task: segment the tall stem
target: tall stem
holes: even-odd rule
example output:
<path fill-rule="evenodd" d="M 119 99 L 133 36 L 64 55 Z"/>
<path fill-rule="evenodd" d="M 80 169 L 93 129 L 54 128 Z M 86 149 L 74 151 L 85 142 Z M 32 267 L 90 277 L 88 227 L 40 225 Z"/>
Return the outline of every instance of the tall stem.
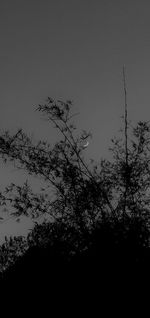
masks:
<path fill-rule="evenodd" d="M 128 178 L 127 174 L 128 168 L 128 119 L 127 102 L 127 94 L 126 81 L 125 70 L 125 66 L 123 66 L 123 79 L 124 93 L 125 111 L 124 122 L 125 126 L 124 124 L 125 141 L 125 190 L 124 197 L 125 201 L 124 208 L 124 214 L 125 216 L 126 206 L 127 197 L 128 185 Z"/>
<path fill-rule="evenodd" d="M 128 120 L 127 105 L 127 92 L 126 83 L 125 70 L 125 66 L 123 66 L 123 78 L 124 90 L 125 106 L 125 155 L 126 165 L 128 165 L 128 134 L 127 129 L 128 131 L 128 124 L 127 126 Z"/>

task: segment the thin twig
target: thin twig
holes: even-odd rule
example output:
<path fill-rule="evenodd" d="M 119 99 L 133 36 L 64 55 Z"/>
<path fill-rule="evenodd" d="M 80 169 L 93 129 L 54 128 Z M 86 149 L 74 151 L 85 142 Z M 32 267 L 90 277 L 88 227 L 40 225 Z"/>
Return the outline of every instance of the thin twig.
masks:
<path fill-rule="evenodd" d="M 128 178 L 127 174 L 128 166 L 128 117 L 127 100 L 127 90 L 126 81 L 125 70 L 125 66 L 123 66 L 123 81 L 124 91 L 125 111 L 125 116 L 124 120 L 125 128 L 124 126 L 125 138 L 125 188 L 124 197 L 125 201 L 124 206 L 124 214 L 125 216 L 126 204 L 127 199 L 128 183 Z"/>

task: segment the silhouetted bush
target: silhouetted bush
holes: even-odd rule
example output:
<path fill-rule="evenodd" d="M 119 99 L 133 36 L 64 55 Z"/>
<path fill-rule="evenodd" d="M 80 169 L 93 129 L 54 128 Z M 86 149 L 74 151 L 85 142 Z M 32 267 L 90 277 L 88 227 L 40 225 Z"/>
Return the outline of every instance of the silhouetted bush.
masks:
<path fill-rule="evenodd" d="M 115 279 L 122 281 L 136 273 L 143 275 L 145 268 L 148 275 L 149 257 L 149 203 L 150 169 L 149 164 L 150 128 L 147 122 L 139 122 L 133 130 L 133 138 L 130 142 L 130 147 L 126 149 L 124 139 L 112 139 L 112 145 L 113 161 L 101 160 L 100 164 L 93 164 L 91 169 L 83 157 L 83 142 L 91 135 L 83 131 L 80 137 L 74 134 L 76 128 L 70 121 L 70 110 L 72 106 L 71 102 L 54 101 L 49 97 L 47 103 L 43 105 L 39 105 L 38 110 L 47 116 L 48 118 L 62 134 L 63 138 L 53 148 L 46 142 L 39 141 L 36 145 L 33 145 L 31 139 L 21 130 L 12 138 L 7 131 L 0 139 L 0 153 L 5 163 L 9 159 L 17 164 L 18 168 L 25 168 L 30 174 L 44 178 L 45 185 L 40 194 L 34 194 L 27 181 L 21 187 L 11 183 L 0 196 L 1 206 L 10 202 L 15 210 L 14 215 L 18 217 L 23 214 L 35 218 L 46 213 L 51 216 L 52 222 L 40 224 L 36 224 L 33 230 L 27 237 L 27 248 L 23 256 L 14 258 L 15 262 L 4 272 L 3 281 L 24 284 L 39 285 L 44 287 L 45 282 L 57 294 L 56 287 L 57 285 L 63 294 L 63 288 L 68 290 L 78 286 L 79 290 L 85 292 L 89 285 L 94 287 L 94 281 L 98 282 L 104 287 L 113 284 Z M 53 187 L 55 196 L 51 197 L 49 186 Z M 3 259 L 4 252 L 2 247 L 1 252 L 1 259 Z M 8 243 L 7 248 L 10 251 Z"/>

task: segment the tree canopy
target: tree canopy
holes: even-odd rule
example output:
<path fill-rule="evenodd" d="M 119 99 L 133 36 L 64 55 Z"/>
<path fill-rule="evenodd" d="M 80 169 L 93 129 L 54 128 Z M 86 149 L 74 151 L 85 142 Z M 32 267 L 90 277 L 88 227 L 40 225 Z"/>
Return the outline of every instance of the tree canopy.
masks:
<path fill-rule="evenodd" d="M 53 220 L 49 223 L 45 222 L 41 225 L 37 224 L 28 237 L 28 247 L 35 245 L 52 246 L 68 259 L 73 255 L 86 255 L 92 253 L 98 253 L 106 257 L 106 252 L 117 249 L 124 259 L 129 254 L 136 260 L 141 258 L 141 252 L 149 247 L 149 207 L 150 197 L 149 188 L 150 184 L 149 163 L 150 137 L 150 126 L 148 122 L 138 122 L 137 126 L 132 129 L 131 136 L 127 135 L 120 138 L 113 138 L 110 150 L 114 156 L 112 161 L 102 159 L 97 165 L 92 159 L 88 165 L 84 159 L 85 143 L 92 136 L 90 132 L 82 131 L 78 136 L 73 119 L 76 114 L 72 114 L 73 104 L 70 100 L 65 102 L 48 97 L 45 104 L 37 106 L 36 111 L 47 117 L 48 122 L 61 133 L 62 138 L 52 146 L 46 141 L 39 141 L 35 144 L 21 128 L 12 136 L 8 130 L 0 136 L 0 156 L 4 163 L 11 161 L 19 169 L 25 169 L 30 175 L 39 176 L 45 181 L 45 186 L 41 188 L 41 193 L 35 193 L 27 180 L 22 186 L 12 183 L 6 187 L 4 192 L 0 194 L 0 206 L 10 204 L 13 209 L 12 215 L 17 216 L 25 215 L 35 219 L 40 215 L 48 214 Z M 128 147 L 126 147 L 126 138 L 128 138 Z"/>

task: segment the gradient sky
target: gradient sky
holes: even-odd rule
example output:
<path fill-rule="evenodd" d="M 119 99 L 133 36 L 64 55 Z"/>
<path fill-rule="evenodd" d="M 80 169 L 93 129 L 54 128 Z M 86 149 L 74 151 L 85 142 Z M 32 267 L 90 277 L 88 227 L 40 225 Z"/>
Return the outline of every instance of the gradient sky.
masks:
<path fill-rule="evenodd" d="M 126 67 L 126 72 L 128 96 L 128 106 L 129 118 L 135 123 L 139 120 L 150 120 L 150 96 L 149 92 L 150 78 L 150 1 L 114 0 L 91 1 L 53 0 L 48 1 L 28 0 L 1 0 L 0 5 L 0 123 L 0 129 L 9 129 L 14 132 L 21 127 L 30 134 L 34 134 L 35 138 L 47 138 L 54 141 L 58 136 L 48 123 L 40 119 L 40 114 L 34 112 L 34 107 L 43 102 L 47 96 L 57 98 L 73 100 L 75 112 L 79 111 L 80 115 L 75 119 L 79 128 L 91 130 L 93 137 L 86 152 L 88 157 L 92 157 L 97 160 L 108 155 L 108 148 L 110 144 L 110 140 L 118 131 L 121 126 L 121 116 L 124 110 L 124 97 L 122 77 L 122 68 L 124 63 Z M 15 179 L 19 182 L 26 176 L 22 173 L 18 175 L 12 166 L 6 168 L 1 163 L 0 167 L 1 179 L 1 187 Z M 1 224 L 1 229 L 8 232 L 19 228 L 9 221 Z M 25 220 L 20 227 L 25 228 Z"/>

